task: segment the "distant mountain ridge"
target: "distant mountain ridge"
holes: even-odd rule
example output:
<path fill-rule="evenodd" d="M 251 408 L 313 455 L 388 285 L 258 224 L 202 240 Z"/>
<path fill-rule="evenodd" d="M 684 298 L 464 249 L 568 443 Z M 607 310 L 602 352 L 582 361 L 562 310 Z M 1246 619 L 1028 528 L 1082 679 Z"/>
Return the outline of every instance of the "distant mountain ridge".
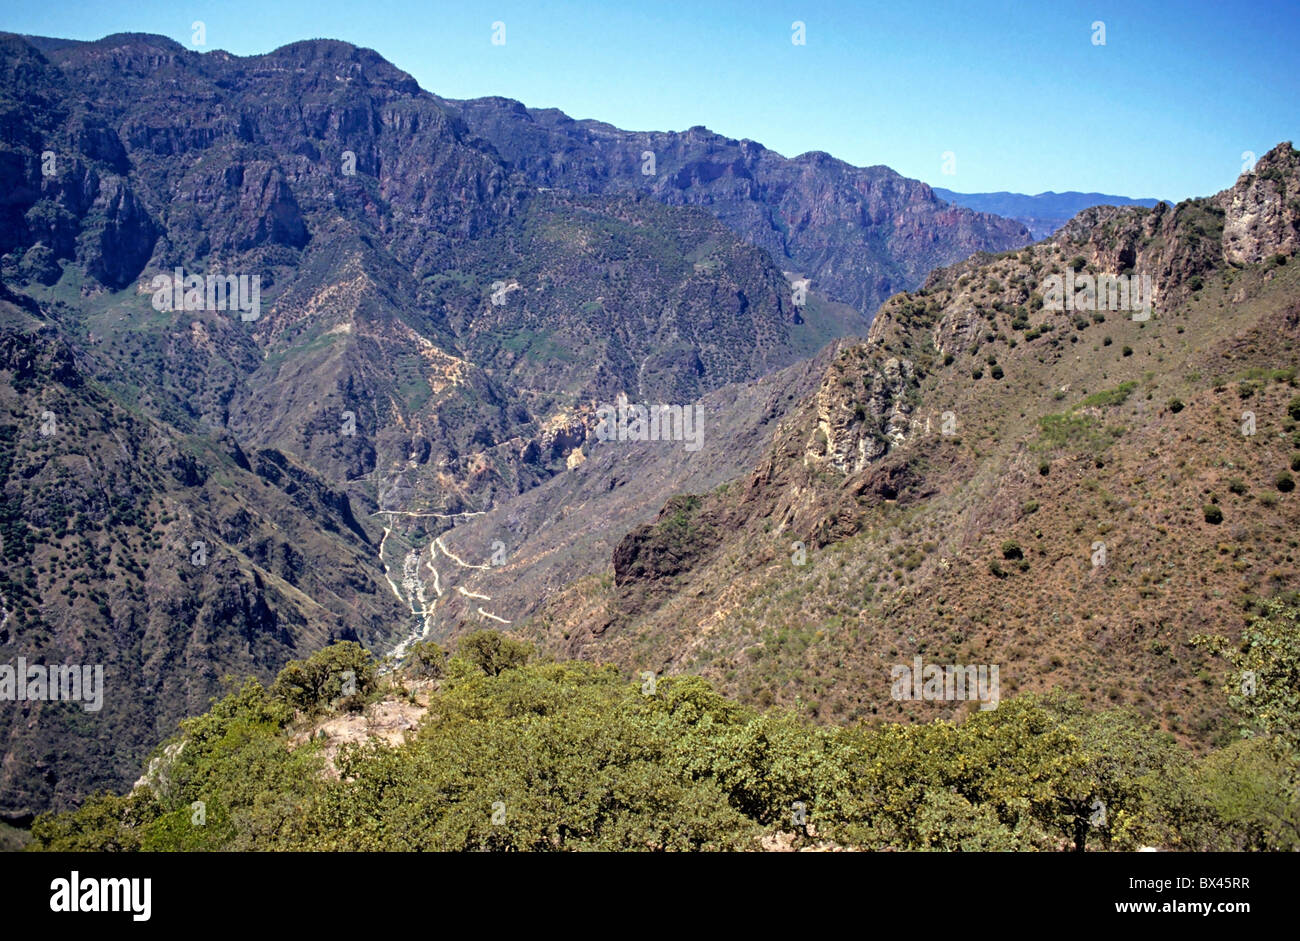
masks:
<path fill-rule="evenodd" d="M 823 152 L 809 152 L 789 159 L 752 140 L 733 140 L 698 126 L 679 132 L 630 132 L 596 120 L 576 120 L 555 109 L 531 109 L 516 101 L 499 97 L 452 102 L 472 132 L 486 138 L 508 163 L 537 185 L 593 193 L 646 193 L 670 205 L 695 205 L 709 210 L 748 242 L 767 250 L 782 268 L 811 279 L 811 289 L 856 308 L 866 319 L 892 294 L 919 286 L 927 271 L 982 251 L 1001 251 L 1031 242 L 1030 230 L 1009 219 L 944 203 L 924 183 L 904 177 L 886 166 L 856 167 Z"/>
<path fill-rule="evenodd" d="M 1133 198 L 1095 193 L 1071 191 L 1059 193 L 1051 191 L 1030 195 L 1002 191 L 983 193 L 960 193 L 938 187 L 931 187 L 936 196 L 958 206 L 1013 219 L 1025 225 L 1036 240 L 1048 237 L 1078 213 L 1093 206 L 1139 206 L 1151 208 L 1163 201 L 1151 198 Z"/>

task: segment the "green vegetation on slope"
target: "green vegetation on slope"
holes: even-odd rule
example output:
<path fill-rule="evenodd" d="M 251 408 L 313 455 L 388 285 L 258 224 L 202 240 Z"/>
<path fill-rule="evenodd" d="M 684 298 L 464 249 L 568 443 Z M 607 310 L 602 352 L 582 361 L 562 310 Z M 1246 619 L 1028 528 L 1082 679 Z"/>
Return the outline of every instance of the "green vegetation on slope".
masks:
<path fill-rule="evenodd" d="M 377 678 L 357 644 L 336 645 L 288 666 L 270 690 L 251 679 L 201 716 L 183 721 L 180 736 L 158 749 L 145 785 L 127 796 L 97 795 L 73 813 L 43 816 L 33 825 L 32 846 L 44 850 L 686 850 L 757 849 L 781 830 L 796 844 L 928 850 L 1132 849 L 1144 844 L 1201 850 L 1300 849 L 1300 806 L 1297 802 L 1296 683 L 1300 662 L 1297 610 L 1271 601 L 1239 649 L 1210 637 L 1237 670 L 1250 670 L 1255 695 L 1236 700 L 1249 736 L 1200 760 L 1126 710 L 1090 712 L 1068 697 L 1020 697 L 956 723 L 817 728 L 786 712 L 759 713 L 720 696 L 702 678 L 682 676 L 631 684 L 612 667 L 582 662 L 526 663 L 527 647 L 490 631 L 471 635 L 447 662 L 435 645 L 421 645 L 419 674 L 441 676 L 418 728 L 396 747 L 374 740 L 342 745 L 330 764 L 317 719 L 405 695 L 413 674 Z M 330 679 L 346 669 L 357 682 L 354 687 Z"/>

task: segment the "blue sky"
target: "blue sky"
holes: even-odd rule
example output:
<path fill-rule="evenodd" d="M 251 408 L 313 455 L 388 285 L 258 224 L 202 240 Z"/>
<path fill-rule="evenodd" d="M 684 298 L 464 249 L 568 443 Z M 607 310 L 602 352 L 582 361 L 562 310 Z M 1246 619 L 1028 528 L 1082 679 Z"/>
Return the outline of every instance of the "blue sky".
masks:
<path fill-rule="evenodd" d="M 123 31 L 160 33 L 189 46 L 193 20 L 205 22 L 208 49 L 253 55 L 299 39 L 329 37 L 373 48 L 435 93 L 452 98 L 499 95 L 636 130 L 679 130 L 699 123 L 734 138 L 748 137 L 788 156 L 818 149 L 858 165 L 885 164 L 908 176 L 962 192 L 1076 190 L 1176 199 L 1213 193 L 1231 184 L 1242 170 L 1244 151 L 1262 154 L 1281 140 L 1300 140 L 1300 0 L 1269 0 L 1249 4 L 1048 0 L 1044 3 L 815 0 L 585 3 L 572 0 L 473 3 L 377 2 L 81 2 L 17 1 L 0 13 L 0 30 L 88 39 Z M 806 45 L 791 43 L 794 21 L 806 23 Z M 493 22 L 505 23 L 505 45 L 492 45 Z M 1104 23 L 1105 45 L 1094 44 L 1097 21 Z"/>

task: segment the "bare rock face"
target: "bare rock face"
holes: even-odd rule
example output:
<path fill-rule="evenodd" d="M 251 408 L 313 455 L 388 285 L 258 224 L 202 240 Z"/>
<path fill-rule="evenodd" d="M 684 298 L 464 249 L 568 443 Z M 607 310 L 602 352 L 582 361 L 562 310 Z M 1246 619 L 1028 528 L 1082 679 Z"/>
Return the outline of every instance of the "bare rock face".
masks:
<path fill-rule="evenodd" d="M 1300 154 L 1288 142 L 1280 145 L 1260 159 L 1252 172 L 1245 173 L 1235 186 L 1219 195 L 1217 201 L 1224 211 L 1223 256 L 1227 262 L 1238 265 L 1258 263 L 1275 254 L 1294 254 L 1300 242 L 1300 180 L 1297 172 L 1300 167 Z"/>
<path fill-rule="evenodd" d="M 561 460 L 568 470 L 574 468 L 585 459 L 582 450 L 597 422 L 593 406 L 582 406 L 575 410 L 563 410 L 542 423 L 537 434 L 522 441 L 519 456 L 522 462 L 535 465 L 547 465 Z"/>
<path fill-rule="evenodd" d="M 165 746 L 161 754 L 150 758 L 144 772 L 134 783 L 132 790 L 148 789 L 156 795 L 169 795 L 173 787 L 170 772 L 175 760 L 183 752 L 185 741 L 178 741 Z"/>
<path fill-rule="evenodd" d="M 1172 208 L 1162 203 L 1149 210 L 1126 207 L 1094 207 L 1079 214 L 1058 235 L 1057 243 L 1068 247 L 1099 273 L 1118 274 L 1129 273 L 1150 275 L 1156 307 L 1167 307 L 1176 302 L 1181 286 L 1195 275 L 1204 273 L 1220 265 L 1220 235 L 1223 223 L 1222 213 L 1211 199 L 1189 200 Z"/>
<path fill-rule="evenodd" d="M 264 244 L 301 248 L 308 241 L 308 231 L 295 197 L 281 169 L 268 160 L 241 160 L 238 154 L 221 152 L 211 166 L 200 164 L 181 184 L 183 194 L 191 208 L 184 215 L 183 224 L 191 224 L 195 230 L 206 229 L 210 248 L 224 252 L 242 252 Z"/>
<path fill-rule="evenodd" d="M 1211 198 L 1145 208 L 1097 206 L 1081 212 L 1043 248 L 1063 257 L 1076 256 L 1094 273 L 1149 275 L 1156 306 L 1176 303 L 1197 288 L 1198 276 L 1228 264 L 1257 264 L 1276 254 L 1294 254 L 1300 237 L 1300 153 L 1284 143 L 1266 155 L 1235 186 Z M 875 464 L 906 439 L 912 424 L 908 390 L 915 385 L 917 368 L 910 359 L 890 352 L 910 321 L 926 322 L 935 350 L 942 356 L 959 355 L 977 342 L 991 308 L 1017 309 L 1031 299 L 1030 286 L 1042 283 L 1042 271 L 1009 254 L 998 259 L 997 288 L 990 293 L 987 277 L 968 278 L 979 257 L 935 274 L 920 297 L 884 305 L 873 322 L 866 344 L 846 349 L 826 372 L 816 397 L 816 424 L 805 448 L 804 465 L 826 464 L 843 474 L 854 475 Z"/>
<path fill-rule="evenodd" d="M 911 406 L 906 399 L 907 390 L 914 385 L 916 375 L 914 363 L 904 358 L 878 355 L 873 343 L 847 349 L 825 375 L 816 397 L 817 425 L 805 452 L 805 465 L 824 461 L 843 474 L 856 474 L 904 441 L 910 425 Z"/>
<path fill-rule="evenodd" d="M 936 349 L 942 354 L 953 354 L 970 346 L 978 334 L 982 320 L 974 305 L 970 303 L 961 303 L 948 308 L 936 322 L 932 332 L 932 338 Z"/>
<path fill-rule="evenodd" d="M 418 681 L 412 684 L 414 692 L 418 691 L 414 702 L 396 699 L 388 699 L 368 705 L 362 712 L 327 716 L 291 736 L 291 745 L 298 747 L 314 739 L 321 740 L 321 753 L 324 763 L 321 773 L 327 777 L 337 779 L 340 775 L 336 761 L 343 746 L 380 742 L 393 748 L 405 742 L 409 734 L 415 731 L 428 706 L 428 682 Z"/>
<path fill-rule="evenodd" d="M 133 190 L 121 177 L 112 176 L 104 179 L 92 209 L 85 221 L 78 253 L 85 271 L 107 286 L 120 289 L 131 283 L 150 256 L 158 236 L 158 228 Z"/>
<path fill-rule="evenodd" d="M 551 460 L 565 459 L 569 467 L 575 466 L 569 459 L 575 451 L 579 451 L 588 437 L 589 427 L 595 422 L 594 415 L 586 413 L 569 416 L 563 415 L 549 423 L 543 429 L 540 442 L 541 447 Z"/>

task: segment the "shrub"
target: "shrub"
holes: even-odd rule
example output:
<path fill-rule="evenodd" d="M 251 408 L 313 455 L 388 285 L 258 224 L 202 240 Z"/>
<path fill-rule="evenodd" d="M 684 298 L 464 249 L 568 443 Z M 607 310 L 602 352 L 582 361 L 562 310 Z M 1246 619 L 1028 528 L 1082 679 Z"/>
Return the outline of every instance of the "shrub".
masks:
<path fill-rule="evenodd" d="M 1006 540 L 1001 545 L 1001 550 L 1003 558 L 1007 560 L 1015 560 L 1023 558 L 1023 552 L 1019 544 L 1014 540 Z"/>
<path fill-rule="evenodd" d="M 1223 515 L 1222 511 L 1218 506 L 1212 505 L 1206 505 L 1203 510 L 1204 514 L 1204 518 L 1207 523 L 1217 525 L 1221 523 L 1223 519 Z"/>
<path fill-rule="evenodd" d="M 409 655 L 410 664 L 414 673 L 419 676 L 434 678 L 440 678 L 444 673 L 446 654 L 439 645 L 431 641 L 421 641 L 412 646 Z"/>
<path fill-rule="evenodd" d="M 1295 487 L 1295 483 L 1293 478 L 1290 473 L 1283 471 L 1277 477 L 1275 482 L 1278 490 L 1284 493 L 1291 492 Z"/>
<path fill-rule="evenodd" d="M 532 652 L 531 645 L 510 638 L 494 630 L 480 630 L 464 637 L 460 642 L 458 648 L 459 655 L 473 664 L 489 676 L 497 676 L 506 670 L 519 668 L 526 664 Z"/>
<path fill-rule="evenodd" d="M 1229 491 L 1237 495 L 1241 495 L 1245 494 L 1247 490 L 1247 486 L 1243 480 L 1239 478 L 1231 478 L 1227 485 Z"/>
<path fill-rule="evenodd" d="M 1168 408 L 1172 413 L 1176 414 L 1182 411 L 1185 407 L 1183 402 L 1177 398 L 1173 398 L 1168 403 Z"/>
<path fill-rule="evenodd" d="M 996 380 L 1004 378 L 1004 371 L 1000 365 L 994 365 L 991 371 L 992 378 Z"/>
<path fill-rule="evenodd" d="M 280 672 L 270 690 L 272 696 L 310 715 L 323 711 L 342 697 L 342 707 L 350 711 L 356 711 L 363 707 L 369 694 L 375 690 L 377 670 L 371 654 L 355 642 L 347 641 L 325 647 L 304 660 L 290 661 Z"/>
<path fill-rule="evenodd" d="M 1122 349 L 1122 356 L 1127 357 L 1133 355 L 1133 349 L 1129 346 L 1125 345 Z"/>

